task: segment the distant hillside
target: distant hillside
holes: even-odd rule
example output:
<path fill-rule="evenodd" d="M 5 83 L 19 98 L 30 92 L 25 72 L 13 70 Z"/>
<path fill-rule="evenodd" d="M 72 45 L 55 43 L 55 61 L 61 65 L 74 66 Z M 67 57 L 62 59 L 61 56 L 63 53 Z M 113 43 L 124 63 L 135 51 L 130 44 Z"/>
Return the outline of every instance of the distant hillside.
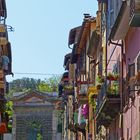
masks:
<path fill-rule="evenodd" d="M 20 92 L 24 92 L 32 90 L 37 90 L 43 92 L 57 92 L 58 90 L 58 84 L 60 80 L 61 77 L 53 77 L 55 76 L 52 77 L 48 79 L 43 80 L 37 79 L 32 78 L 24 77 L 20 79 L 13 80 L 13 81 L 9 83 L 9 94 L 8 92 L 7 97 L 11 97 L 13 93 Z"/>

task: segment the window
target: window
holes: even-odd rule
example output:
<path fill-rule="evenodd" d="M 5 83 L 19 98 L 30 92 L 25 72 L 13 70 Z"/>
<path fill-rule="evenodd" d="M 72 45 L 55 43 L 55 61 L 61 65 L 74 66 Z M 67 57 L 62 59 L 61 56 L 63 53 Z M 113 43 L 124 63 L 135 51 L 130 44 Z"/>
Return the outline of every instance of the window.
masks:
<path fill-rule="evenodd" d="M 100 55 L 100 58 L 98 66 L 98 74 L 102 75 L 102 71 L 103 67 L 102 64 L 103 66 L 103 61 L 102 63 L 103 59 L 102 52 Z"/>
<path fill-rule="evenodd" d="M 135 63 L 134 63 L 130 65 L 129 66 L 129 78 L 133 77 L 134 75 L 135 77 Z"/>
<path fill-rule="evenodd" d="M 129 66 L 129 87 L 128 88 L 130 95 L 133 91 L 134 93 L 135 88 L 135 84 L 134 80 L 136 80 L 132 78 L 135 76 L 135 63 L 134 63 L 130 65 Z"/>
<path fill-rule="evenodd" d="M 114 23 L 114 1 L 112 0 L 110 2 L 110 25 L 111 29 Z"/>
<path fill-rule="evenodd" d="M 140 54 L 137 59 L 137 72 L 140 72 Z"/>
<path fill-rule="evenodd" d="M 113 72 L 117 74 L 120 72 L 120 61 L 117 61 L 116 65 L 115 63 L 113 67 Z"/>

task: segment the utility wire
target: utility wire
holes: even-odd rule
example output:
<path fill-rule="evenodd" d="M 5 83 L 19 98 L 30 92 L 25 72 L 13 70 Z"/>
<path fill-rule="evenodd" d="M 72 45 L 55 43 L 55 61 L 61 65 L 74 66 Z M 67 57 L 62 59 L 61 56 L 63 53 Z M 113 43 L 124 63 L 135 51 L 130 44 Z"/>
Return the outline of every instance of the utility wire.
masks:
<path fill-rule="evenodd" d="M 18 75 L 16 74 L 21 75 L 56 75 L 61 76 L 63 74 L 55 74 L 43 73 L 29 73 L 25 72 L 27 73 L 21 72 L 13 72 L 13 74 Z"/>

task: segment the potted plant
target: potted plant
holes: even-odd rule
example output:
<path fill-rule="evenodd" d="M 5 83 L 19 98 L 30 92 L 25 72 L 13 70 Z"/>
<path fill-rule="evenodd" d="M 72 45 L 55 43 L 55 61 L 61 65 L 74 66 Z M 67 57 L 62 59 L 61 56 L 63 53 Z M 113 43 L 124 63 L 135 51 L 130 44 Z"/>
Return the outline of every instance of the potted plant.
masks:
<path fill-rule="evenodd" d="M 110 72 L 109 72 L 107 76 L 107 80 L 116 80 L 114 81 L 118 80 L 119 76 L 119 74 L 115 73 L 117 74 L 114 74 Z"/>
<path fill-rule="evenodd" d="M 98 75 L 96 79 L 97 82 L 101 84 L 104 83 L 105 79 L 104 80 L 104 76 L 100 75 Z"/>
<path fill-rule="evenodd" d="M 74 93 L 74 87 L 71 85 L 65 85 L 64 88 L 64 92 L 69 95 L 73 95 Z"/>
<path fill-rule="evenodd" d="M 97 86 L 92 86 L 88 88 L 88 93 L 89 95 L 92 94 L 92 97 L 95 98 L 97 97 L 98 93 L 98 91 Z"/>
<path fill-rule="evenodd" d="M 119 87 L 118 83 L 114 82 L 113 84 L 107 87 L 107 93 L 110 95 L 118 95 L 119 89 Z"/>
<path fill-rule="evenodd" d="M 96 101 L 95 94 L 89 94 L 89 104 L 91 104 L 93 108 L 94 111 L 96 108 Z"/>

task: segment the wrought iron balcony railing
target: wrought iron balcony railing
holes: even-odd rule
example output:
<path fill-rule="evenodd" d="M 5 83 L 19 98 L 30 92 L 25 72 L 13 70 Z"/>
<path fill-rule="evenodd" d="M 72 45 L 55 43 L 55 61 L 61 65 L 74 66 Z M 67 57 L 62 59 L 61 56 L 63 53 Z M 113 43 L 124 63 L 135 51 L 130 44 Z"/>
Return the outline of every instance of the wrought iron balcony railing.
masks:
<path fill-rule="evenodd" d="M 109 101 L 110 103 L 110 100 L 112 104 L 116 102 L 115 100 L 119 98 L 120 98 L 119 89 L 119 83 L 115 81 L 116 82 L 110 83 L 110 81 L 107 81 L 103 83 L 101 87 L 101 91 L 100 89 L 97 99 L 96 113 L 97 112 L 98 112 L 104 103 Z"/>

